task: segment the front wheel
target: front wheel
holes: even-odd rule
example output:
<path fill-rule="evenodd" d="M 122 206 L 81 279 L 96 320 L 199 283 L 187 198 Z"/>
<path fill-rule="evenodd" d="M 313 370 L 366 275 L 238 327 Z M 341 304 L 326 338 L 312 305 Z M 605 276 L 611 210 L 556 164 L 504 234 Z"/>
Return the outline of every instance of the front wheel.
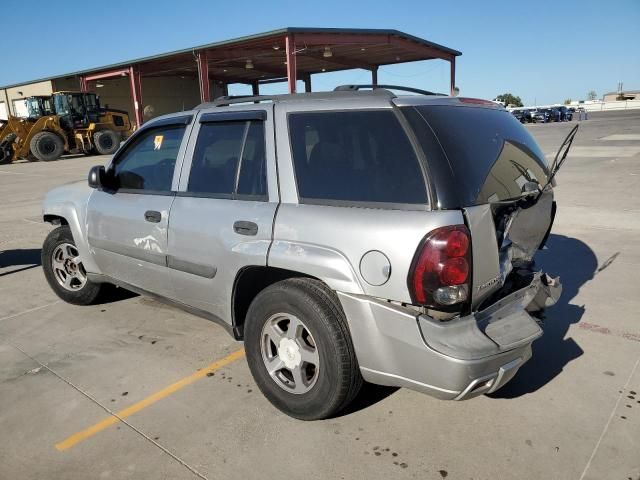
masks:
<path fill-rule="evenodd" d="M 58 159 L 64 152 L 64 142 L 60 136 L 53 132 L 47 131 L 42 131 L 35 134 L 30 141 L 30 154 L 39 161 L 53 161 Z"/>
<path fill-rule="evenodd" d="M 288 415 L 303 420 L 318 420 L 333 416 L 342 410 L 355 398 L 363 383 L 344 313 L 335 294 L 320 281 L 306 278 L 295 278 L 276 283 L 262 291 L 253 301 L 248 311 L 245 326 L 245 346 L 249 367 L 260 390 L 273 405 Z"/>
<path fill-rule="evenodd" d="M 0 165 L 11 163 L 13 159 L 13 149 L 12 145 L 17 137 L 16 134 L 7 134 L 0 142 Z"/>
<path fill-rule="evenodd" d="M 108 155 L 112 154 L 116 152 L 119 146 L 120 142 L 120 138 L 118 134 L 114 131 L 110 130 L 102 130 L 95 133 L 93 137 L 94 145 L 95 149 L 98 154 L 104 155 Z"/>
<path fill-rule="evenodd" d="M 79 305 L 88 305 L 94 303 L 101 292 L 103 285 L 91 282 L 87 276 L 69 226 L 63 225 L 51 231 L 45 240 L 42 249 L 42 264 L 45 276 L 50 286 L 59 298 L 69 303 Z"/>

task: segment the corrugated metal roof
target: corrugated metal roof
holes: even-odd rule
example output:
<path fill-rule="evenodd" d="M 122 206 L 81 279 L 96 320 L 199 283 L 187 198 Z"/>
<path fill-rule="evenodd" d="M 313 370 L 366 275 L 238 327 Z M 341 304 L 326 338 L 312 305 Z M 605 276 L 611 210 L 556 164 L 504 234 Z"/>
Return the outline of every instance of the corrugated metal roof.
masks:
<path fill-rule="evenodd" d="M 69 77 L 80 76 L 152 61 L 197 51 L 241 44 L 252 41 L 298 33 L 313 34 L 349 34 L 372 35 L 389 35 L 409 40 L 454 56 L 461 56 L 461 52 L 426 40 L 394 29 L 366 29 L 356 28 L 352 29 L 338 28 L 323 28 L 287 27 L 261 33 L 229 39 L 211 43 L 154 55 L 124 61 L 112 64 L 31 80 L 0 87 L 0 89 L 12 88 L 45 81 L 49 81 Z"/>

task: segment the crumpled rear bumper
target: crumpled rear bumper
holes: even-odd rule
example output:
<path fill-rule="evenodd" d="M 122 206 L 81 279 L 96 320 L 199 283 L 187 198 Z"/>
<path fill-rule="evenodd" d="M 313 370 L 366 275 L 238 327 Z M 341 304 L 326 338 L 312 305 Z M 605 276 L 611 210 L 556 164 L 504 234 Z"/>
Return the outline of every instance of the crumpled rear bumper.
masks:
<path fill-rule="evenodd" d="M 531 356 L 531 343 L 542 335 L 542 330 L 537 321 L 528 313 L 553 304 L 558 298 L 562 288 L 559 282 L 538 271 L 527 286 L 511 293 L 483 310 L 470 315 L 443 322 L 425 315 L 417 315 L 414 310 L 366 296 L 337 293 L 347 317 L 362 374 L 366 381 L 378 384 L 411 388 L 439 398 L 460 400 L 495 391 L 507 383 Z"/>

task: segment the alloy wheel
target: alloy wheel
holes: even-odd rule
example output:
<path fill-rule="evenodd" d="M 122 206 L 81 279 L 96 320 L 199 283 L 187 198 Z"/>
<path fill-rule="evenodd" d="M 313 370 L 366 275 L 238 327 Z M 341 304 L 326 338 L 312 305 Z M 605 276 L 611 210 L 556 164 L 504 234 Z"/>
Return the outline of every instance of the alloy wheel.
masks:
<path fill-rule="evenodd" d="M 269 374 L 278 386 L 288 392 L 295 394 L 303 394 L 309 392 L 316 383 L 319 372 L 319 354 L 316 342 L 307 327 L 300 319 L 293 315 L 285 313 L 278 313 L 270 317 L 263 326 L 261 337 L 261 347 L 262 359 Z"/>

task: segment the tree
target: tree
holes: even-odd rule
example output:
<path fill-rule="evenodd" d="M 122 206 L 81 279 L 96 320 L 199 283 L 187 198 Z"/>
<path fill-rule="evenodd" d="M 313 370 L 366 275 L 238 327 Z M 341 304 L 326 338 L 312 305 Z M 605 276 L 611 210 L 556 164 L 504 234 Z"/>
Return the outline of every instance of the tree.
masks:
<path fill-rule="evenodd" d="M 592 101 L 596 99 L 597 98 L 597 94 L 596 91 L 592 90 L 590 90 L 587 94 L 587 98 Z"/>
<path fill-rule="evenodd" d="M 570 98 L 568 98 L 564 100 L 564 105 L 570 105 L 572 101 L 572 99 Z"/>
<path fill-rule="evenodd" d="M 515 96 L 510 93 L 506 93 L 499 95 L 496 97 L 496 101 L 503 102 L 505 106 L 513 105 L 518 107 L 522 107 L 523 105 L 521 98 L 517 96 Z"/>

